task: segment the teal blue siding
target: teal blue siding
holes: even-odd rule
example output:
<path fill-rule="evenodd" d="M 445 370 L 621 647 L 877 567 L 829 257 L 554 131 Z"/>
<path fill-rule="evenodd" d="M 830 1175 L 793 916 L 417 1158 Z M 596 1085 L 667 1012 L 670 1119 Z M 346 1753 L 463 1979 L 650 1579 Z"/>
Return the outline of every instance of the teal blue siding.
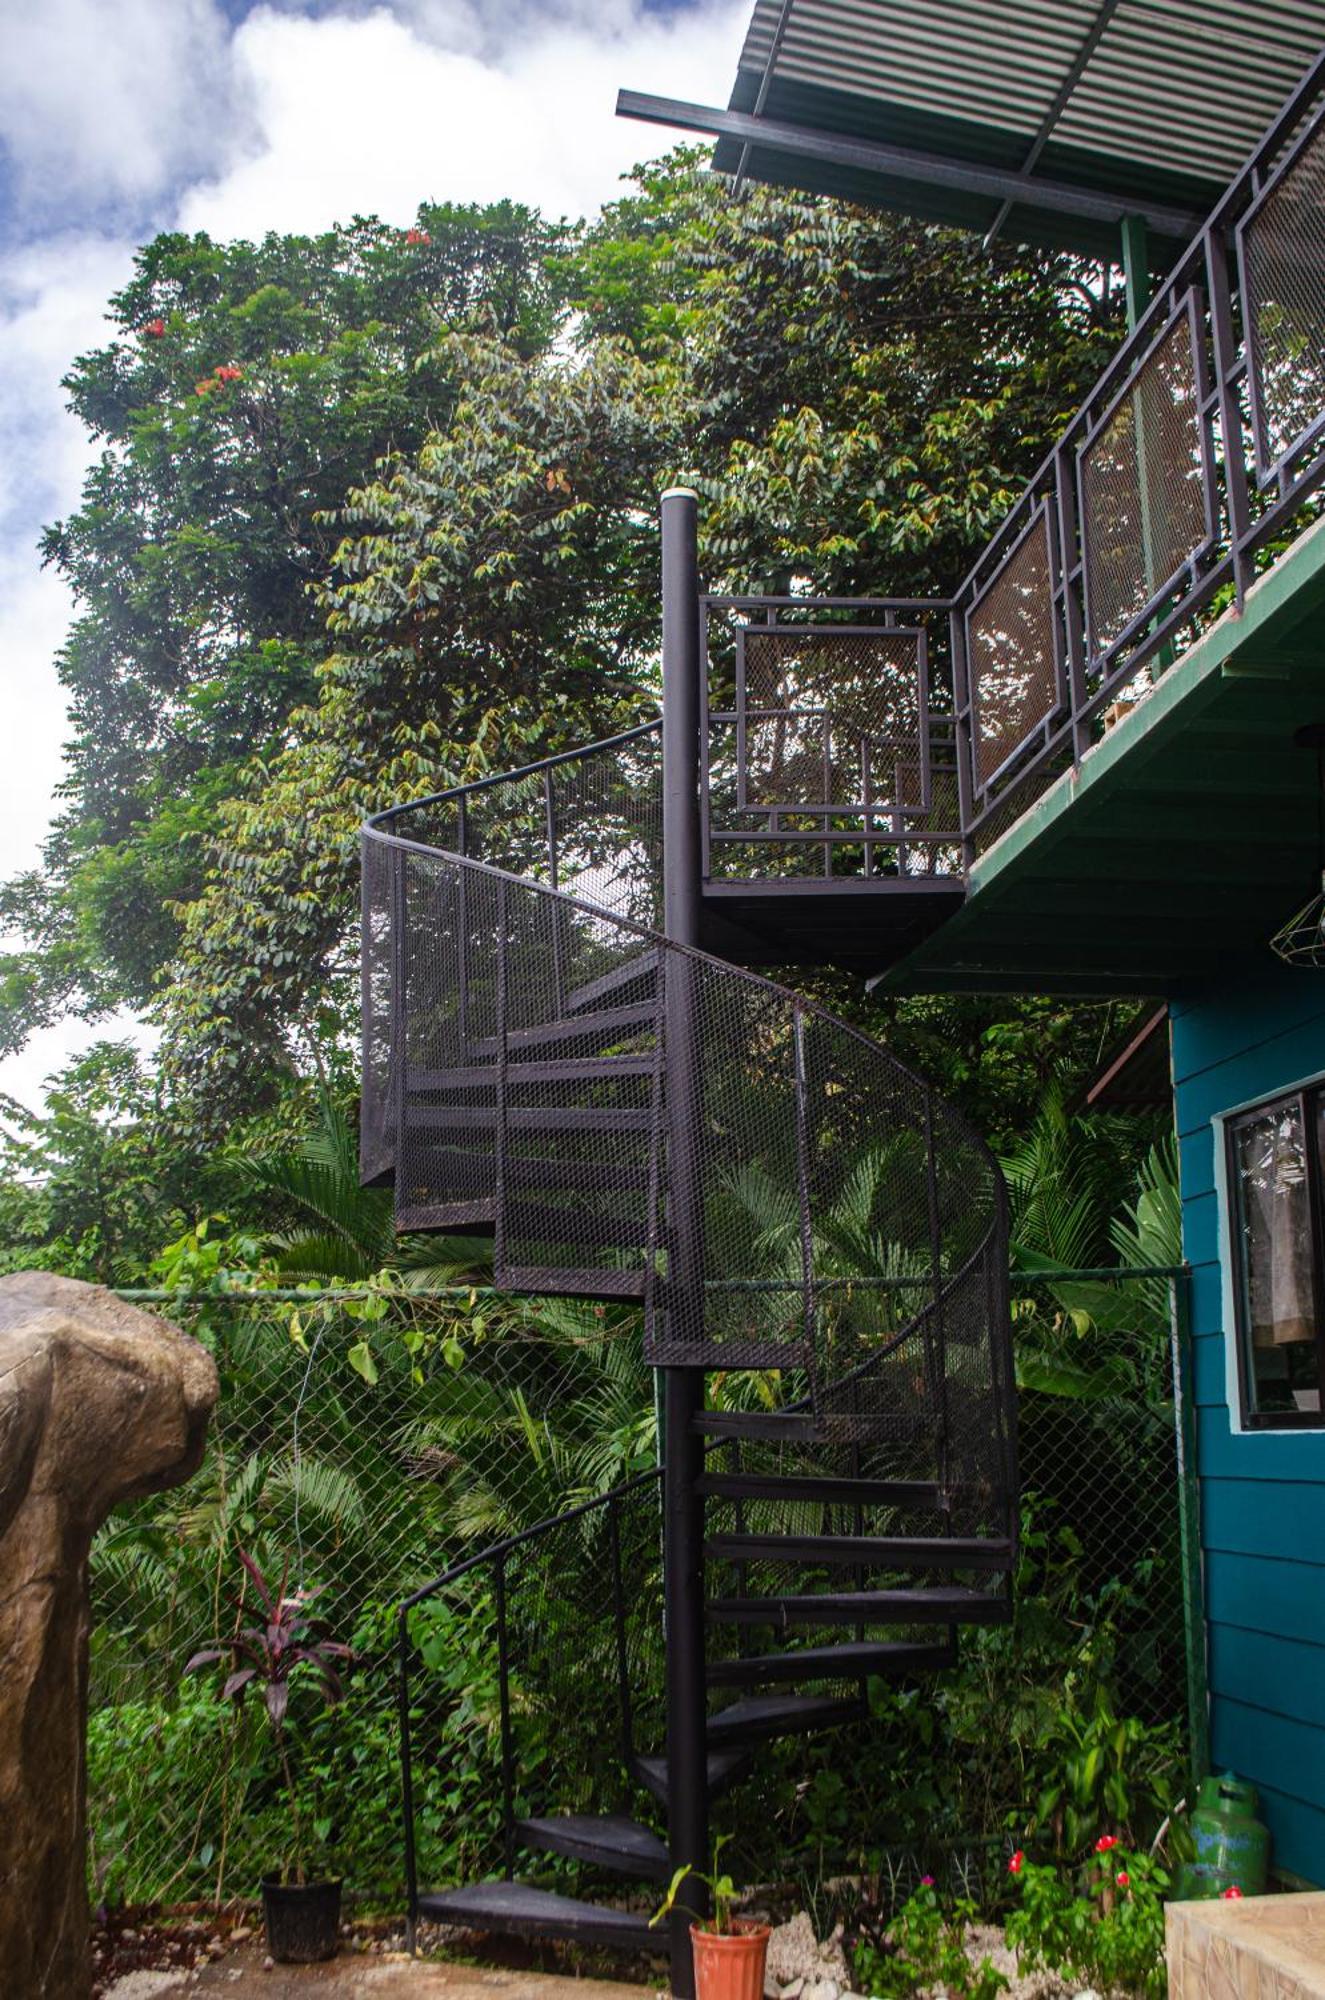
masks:
<path fill-rule="evenodd" d="M 1325 1073 L 1325 975 L 1270 967 L 1257 978 L 1188 994 L 1171 1006 L 1175 1103 L 1183 1197 L 1185 1254 L 1192 1267 L 1193 1389 L 1201 1495 L 1213 1757 L 1219 1767 L 1231 1767 L 1257 1784 L 1274 1838 L 1276 1864 L 1309 1881 L 1325 1884 L 1325 1433 L 1240 1433 L 1229 1403 L 1231 1329 L 1225 1326 L 1225 1239 L 1218 1183 L 1216 1118 L 1249 1102 Z"/>

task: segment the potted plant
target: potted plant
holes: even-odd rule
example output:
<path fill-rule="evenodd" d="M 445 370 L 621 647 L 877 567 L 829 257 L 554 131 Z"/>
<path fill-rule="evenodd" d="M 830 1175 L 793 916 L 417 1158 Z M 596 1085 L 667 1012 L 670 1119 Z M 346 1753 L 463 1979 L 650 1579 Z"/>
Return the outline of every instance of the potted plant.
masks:
<path fill-rule="evenodd" d="M 306 1839 L 291 1768 L 287 1729 L 293 1675 L 316 1682 L 327 1704 L 336 1704 L 344 1693 L 336 1663 L 351 1661 L 351 1648 L 327 1637 L 306 1610 L 315 1590 L 288 1591 L 289 1563 L 285 1563 L 279 1589 L 273 1590 L 254 1558 L 241 1549 L 238 1554 L 247 1576 L 239 1598 L 239 1620 L 245 1616 L 245 1592 L 250 1582 L 258 1600 L 262 1623 L 240 1624 L 233 1637 L 195 1652 L 185 1665 L 186 1674 L 223 1661 L 230 1669 L 221 1689 L 222 1698 L 240 1702 L 250 1688 L 260 1688 L 281 1768 L 291 1836 L 285 1864 L 261 1879 L 268 1948 L 276 1961 L 301 1963 L 331 1959 L 337 1951 L 342 1884 L 339 1879 L 308 1879 Z"/>
<path fill-rule="evenodd" d="M 719 1857 L 730 1836 L 720 1836 L 714 1843 L 712 1873 L 702 1875 L 688 1864 L 676 1870 L 663 1903 L 650 1920 L 655 1927 L 676 1909 L 686 1909 L 677 1896 L 682 1884 L 691 1875 L 708 1887 L 712 1900 L 712 1916 L 705 1918 L 696 1916 L 690 1927 L 697 2000 L 762 2000 L 770 1925 L 734 1914 L 738 1894 L 731 1875 L 719 1871 Z"/>

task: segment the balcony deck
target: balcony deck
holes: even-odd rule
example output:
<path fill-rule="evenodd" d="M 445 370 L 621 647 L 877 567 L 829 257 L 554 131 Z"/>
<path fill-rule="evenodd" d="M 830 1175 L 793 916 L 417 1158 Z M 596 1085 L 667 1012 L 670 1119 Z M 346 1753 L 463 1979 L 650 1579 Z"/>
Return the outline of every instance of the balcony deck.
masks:
<path fill-rule="evenodd" d="M 1251 587 L 1241 616 L 1232 608 L 1140 698 L 1127 714 L 973 863 L 967 899 L 944 926 L 895 965 L 883 983 L 895 991 L 1011 990 L 1168 993 L 1188 978 L 1213 978 L 1267 954 L 1269 937 L 1318 886 L 1316 761 L 1293 741 L 1300 727 L 1325 720 L 1325 521 L 1319 521 Z"/>
<path fill-rule="evenodd" d="M 1220 199 L 964 581 L 944 600 L 703 599 L 706 771 L 702 809 L 707 944 L 751 964 L 811 959 L 882 977 L 894 989 L 1161 993 L 1266 953 L 1270 937 L 1319 888 L 1321 816 L 1316 758 L 1294 738 L 1325 719 L 1325 252 L 1319 221 L 1325 180 L 1325 50 Z"/>

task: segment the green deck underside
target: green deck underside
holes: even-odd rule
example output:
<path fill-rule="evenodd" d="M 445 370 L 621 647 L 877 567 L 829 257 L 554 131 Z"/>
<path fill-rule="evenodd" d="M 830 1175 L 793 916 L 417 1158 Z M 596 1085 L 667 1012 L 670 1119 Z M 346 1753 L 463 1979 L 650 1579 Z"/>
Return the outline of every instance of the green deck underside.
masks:
<path fill-rule="evenodd" d="M 1059 779 L 974 865 L 967 901 L 936 932 L 893 967 L 882 983 L 893 991 L 998 991 L 1169 993 L 1191 978 L 1208 979 L 1268 961 L 1268 939 L 1319 886 L 1316 762 L 1293 738 L 1304 724 L 1325 720 L 1325 521 L 1301 537 L 1250 590 L 1243 615 L 1227 612 L 1084 757 L 1079 768 Z"/>

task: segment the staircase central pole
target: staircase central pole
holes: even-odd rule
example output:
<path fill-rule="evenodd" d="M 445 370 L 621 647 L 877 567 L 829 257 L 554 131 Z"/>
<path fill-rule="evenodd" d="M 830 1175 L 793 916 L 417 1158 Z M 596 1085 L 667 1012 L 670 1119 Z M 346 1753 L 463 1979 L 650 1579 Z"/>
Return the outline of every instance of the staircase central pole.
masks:
<path fill-rule="evenodd" d="M 702 1443 L 691 1422 L 704 1406 L 704 1373 L 701 1368 L 667 1367 L 665 1374 L 664 1573 L 669 1848 L 672 1867 L 706 1868 L 708 1840 L 703 1565 Z M 693 947 L 699 940 L 701 873 L 700 790 L 700 657 L 696 495 L 676 487 L 663 494 L 661 515 L 662 591 L 664 930 L 668 940 Z M 668 1338 L 699 1341 L 703 1327 L 704 1214 L 700 1152 L 702 1055 L 699 1010 L 699 967 L 682 954 L 665 953 L 668 1273 L 665 1295 Z M 676 1911 L 670 1923 L 671 1987 L 678 2000 L 693 2000 L 694 1982 L 688 1914 Z M 690 1882 L 683 1897 L 693 1910 L 703 1909 L 701 1885 Z"/>

